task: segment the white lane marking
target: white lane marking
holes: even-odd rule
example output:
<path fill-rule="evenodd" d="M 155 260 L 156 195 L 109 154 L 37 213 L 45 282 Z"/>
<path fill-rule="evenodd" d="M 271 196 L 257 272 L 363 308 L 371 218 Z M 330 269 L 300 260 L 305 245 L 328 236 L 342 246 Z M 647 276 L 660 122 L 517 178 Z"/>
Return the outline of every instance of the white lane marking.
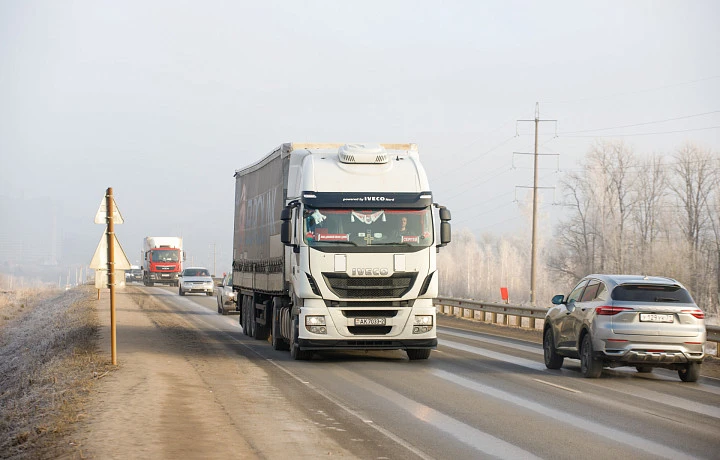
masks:
<path fill-rule="evenodd" d="M 507 354 L 488 350 L 483 348 L 473 346 L 447 340 L 443 340 L 440 345 L 464 351 L 502 361 L 540 371 L 548 371 L 544 364 Z"/>
<path fill-rule="evenodd" d="M 669 393 L 663 393 L 643 388 L 636 388 L 629 385 L 616 382 L 608 382 L 609 387 L 598 387 L 604 390 L 611 389 L 636 398 L 640 398 L 663 404 L 685 410 L 709 416 L 715 418 L 720 418 L 720 407 L 711 406 L 688 399 L 680 398 Z M 677 381 L 677 385 L 685 385 L 682 383 Z"/>
<path fill-rule="evenodd" d="M 347 379 L 394 405 L 404 410 L 417 419 L 429 424 L 459 441 L 482 453 L 500 458 L 538 459 L 538 457 L 527 451 L 492 435 L 477 429 L 430 407 L 418 402 L 373 381 L 349 371 L 342 369 L 339 373 L 348 373 Z"/>
<path fill-rule="evenodd" d="M 499 340 L 461 332 L 449 331 L 444 329 L 439 331 L 443 334 L 462 338 L 466 338 L 474 340 L 493 344 L 515 349 L 532 353 L 542 355 L 543 353 L 542 348 L 534 347 L 512 343 L 507 341 Z"/>
<path fill-rule="evenodd" d="M 671 459 L 688 459 L 692 458 L 685 453 L 631 434 L 564 412 L 540 404 L 534 401 L 516 396 L 510 393 L 440 370 L 432 370 L 433 375 L 482 394 L 517 406 L 522 409 L 529 410 L 554 419 L 562 423 L 602 436 L 615 442 L 620 442 L 660 457 Z"/>
<path fill-rule="evenodd" d="M 699 403 L 667 394 L 645 389 L 636 390 L 630 386 L 619 383 L 611 382 L 610 389 L 639 398 L 657 402 L 681 409 L 706 415 L 716 418 L 720 418 L 720 408 Z M 547 372 L 547 368 L 543 364 L 506 354 L 492 351 L 481 348 L 455 342 L 443 340 L 442 345 L 499 360 L 531 369 Z M 608 387 L 600 387 L 605 391 Z"/>
<path fill-rule="evenodd" d="M 426 460 L 433 460 L 433 457 L 426 454 L 391 432 L 374 423 L 370 420 L 358 413 L 320 389 L 316 387 L 309 382 L 305 381 L 296 374 L 273 360 L 267 358 L 256 351 L 251 349 L 254 352 L 260 356 L 267 359 L 268 362 L 298 381 L 304 384 L 305 386 L 326 399 L 365 424 L 405 448 L 419 457 Z"/>
<path fill-rule="evenodd" d="M 573 393 L 581 393 L 580 391 L 559 385 L 553 383 L 538 379 L 533 379 L 534 381 L 547 385 Z"/>
<path fill-rule="evenodd" d="M 718 418 L 720 418 L 720 411 L 717 407 L 701 404 L 689 399 L 685 399 L 672 396 L 666 396 L 666 394 L 643 389 L 636 393 L 630 391 L 630 386 L 625 385 L 626 390 L 615 390 L 631 394 L 636 397 L 662 403 L 670 406 L 703 414 Z M 493 351 L 482 348 L 456 342 L 446 340 L 442 340 L 439 344 L 445 346 L 516 365 L 543 372 L 549 372 L 544 364 L 507 354 Z M 705 392 L 717 394 L 718 390 L 715 386 L 698 384 L 692 388 Z M 610 390 L 623 384 L 617 383 L 611 383 Z M 609 388 L 603 387 L 604 391 Z M 616 370 L 613 372 L 620 372 Z"/>

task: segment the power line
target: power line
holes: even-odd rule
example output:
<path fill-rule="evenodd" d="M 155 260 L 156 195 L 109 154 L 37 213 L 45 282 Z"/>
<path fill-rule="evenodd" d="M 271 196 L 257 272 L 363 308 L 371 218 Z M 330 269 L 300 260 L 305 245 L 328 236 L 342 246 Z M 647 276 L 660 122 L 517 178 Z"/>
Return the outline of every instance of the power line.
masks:
<path fill-rule="evenodd" d="M 706 81 L 720 78 L 720 75 L 716 75 L 699 79 L 683 82 L 642 90 L 633 91 L 602 96 L 597 97 L 583 98 L 575 100 L 557 101 L 556 102 L 550 101 L 544 101 L 545 104 L 568 104 L 592 101 L 595 100 L 609 99 L 624 96 L 647 93 L 675 87 L 693 84 Z"/>
<path fill-rule="evenodd" d="M 562 136 L 568 134 L 572 134 L 588 132 L 600 131 L 614 129 L 620 129 L 632 127 L 643 126 L 653 124 L 665 123 L 666 122 L 692 118 L 713 114 L 720 113 L 720 109 L 715 111 L 707 112 L 703 113 L 684 116 L 654 121 L 633 124 L 613 127 L 603 128 L 597 128 L 585 130 L 571 131 L 562 132 L 558 133 L 558 136 Z"/>
<path fill-rule="evenodd" d="M 589 138 L 593 137 L 595 138 L 599 137 L 603 138 L 612 137 L 627 137 L 644 136 L 655 135 L 672 134 L 688 132 L 697 131 L 716 129 L 720 128 L 720 126 L 710 126 L 712 127 L 696 128 L 689 129 L 683 130 L 679 130 L 658 132 L 646 133 L 624 134 L 611 134 L 599 136 L 595 135 L 578 135 L 562 136 L 568 138 Z"/>
<path fill-rule="evenodd" d="M 460 164 L 456 167 L 445 172 L 442 174 L 448 174 L 462 168 L 467 165 L 476 161 L 505 144 L 511 140 L 517 137 L 515 135 L 508 138 L 496 145 L 490 149 L 466 162 Z"/>
<path fill-rule="evenodd" d="M 481 182 L 491 177 L 495 178 L 499 177 L 508 172 L 512 170 L 513 168 L 505 166 L 501 166 L 501 167 L 491 172 L 487 175 L 482 177 L 476 177 L 469 180 L 457 186 L 453 185 L 453 189 L 459 188 L 471 183 Z M 449 197 L 443 198 L 446 200 L 454 198 L 463 194 L 467 192 L 470 188 L 464 189 L 453 195 Z"/>

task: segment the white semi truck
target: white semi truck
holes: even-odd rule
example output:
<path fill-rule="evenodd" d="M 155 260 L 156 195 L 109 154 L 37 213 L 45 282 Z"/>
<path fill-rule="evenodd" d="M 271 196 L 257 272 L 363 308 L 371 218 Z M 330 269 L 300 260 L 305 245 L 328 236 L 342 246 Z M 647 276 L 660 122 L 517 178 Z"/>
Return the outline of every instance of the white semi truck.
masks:
<path fill-rule="evenodd" d="M 233 259 L 233 288 L 238 294 L 239 320 L 245 334 L 260 340 L 270 339 L 274 349 L 289 349 L 293 359 L 308 360 L 316 351 L 339 350 L 405 350 L 410 360 L 427 359 L 437 344 L 435 298 L 438 294 L 437 251 L 451 240 L 450 211 L 435 203 L 415 144 L 332 144 L 284 143 L 254 164 L 236 171 Z"/>

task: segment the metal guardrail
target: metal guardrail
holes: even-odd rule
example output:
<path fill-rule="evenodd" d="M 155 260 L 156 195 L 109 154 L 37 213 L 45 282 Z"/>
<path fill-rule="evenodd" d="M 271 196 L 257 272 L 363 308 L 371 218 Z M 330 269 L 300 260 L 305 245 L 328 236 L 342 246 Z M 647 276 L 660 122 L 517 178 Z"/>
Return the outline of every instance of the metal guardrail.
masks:
<path fill-rule="evenodd" d="M 477 319 L 494 324 L 501 324 L 507 326 L 516 326 L 531 329 L 542 329 L 547 308 L 541 307 L 530 307 L 498 303 L 485 302 L 466 299 L 446 298 L 435 298 L 433 303 L 440 313 L 466 318 Z M 720 356 L 720 326 L 706 325 L 707 341 L 716 343 L 716 356 Z M 526 323 L 522 318 L 527 318 Z"/>

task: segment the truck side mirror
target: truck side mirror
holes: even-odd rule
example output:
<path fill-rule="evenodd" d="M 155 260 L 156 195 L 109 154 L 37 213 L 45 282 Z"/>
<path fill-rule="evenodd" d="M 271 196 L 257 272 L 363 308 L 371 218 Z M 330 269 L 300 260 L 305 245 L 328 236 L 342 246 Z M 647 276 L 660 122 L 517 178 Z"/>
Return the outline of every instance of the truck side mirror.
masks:
<path fill-rule="evenodd" d="M 451 242 L 451 225 L 449 222 L 443 221 L 442 223 L 441 221 L 440 237 L 442 246 L 446 245 Z"/>
<path fill-rule="evenodd" d="M 451 213 L 446 207 L 435 204 L 435 206 L 439 208 L 439 216 L 441 221 L 440 228 L 440 240 L 441 244 L 437 245 L 438 251 L 439 248 L 444 246 L 451 242 L 451 225 L 449 222 L 451 219 Z"/>
<path fill-rule="evenodd" d="M 451 214 L 449 210 L 445 207 L 444 206 L 439 208 L 439 214 L 441 221 L 450 221 L 451 219 Z"/>
<path fill-rule="evenodd" d="M 281 226 L 281 242 L 286 245 L 290 245 L 292 242 L 292 230 L 290 221 L 282 221 Z"/>
<path fill-rule="evenodd" d="M 292 210 L 290 207 L 282 208 L 281 215 L 281 238 L 281 242 L 286 245 L 292 245 L 292 229 L 291 222 Z"/>

